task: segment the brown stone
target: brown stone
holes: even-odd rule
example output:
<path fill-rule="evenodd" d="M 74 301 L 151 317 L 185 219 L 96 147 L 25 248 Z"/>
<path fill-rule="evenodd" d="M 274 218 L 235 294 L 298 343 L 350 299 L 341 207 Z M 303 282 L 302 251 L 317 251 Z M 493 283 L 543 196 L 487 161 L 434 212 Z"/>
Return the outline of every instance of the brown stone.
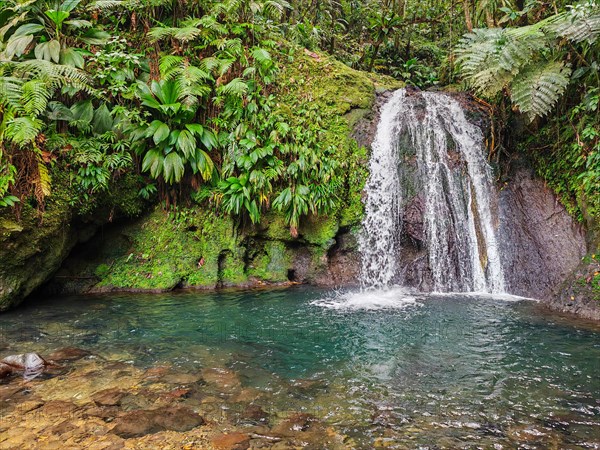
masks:
<path fill-rule="evenodd" d="M 188 431 L 205 423 L 203 418 L 192 410 L 185 407 L 164 407 L 153 410 L 138 410 L 129 412 L 115 419 L 115 426 L 112 430 L 112 432 L 124 438 L 138 437 L 166 430 L 182 432 Z"/>
<path fill-rule="evenodd" d="M 113 406 L 109 407 L 99 406 L 93 406 L 85 410 L 83 414 L 84 417 L 96 417 L 101 419 L 105 421 L 110 421 L 117 417 L 119 410 L 118 408 Z"/>
<path fill-rule="evenodd" d="M 44 431 L 46 434 L 53 435 L 62 435 L 71 432 L 77 428 L 71 421 L 67 420 L 62 422 L 49 428 Z"/>
<path fill-rule="evenodd" d="M 291 437 L 296 436 L 300 432 L 307 431 L 316 420 L 313 416 L 305 413 L 294 413 L 271 429 L 273 434 L 286 437 Z"/>
<path fill-rule="evenodd" d="M 244 433 L 233 432 L 231 433 L 221 434 L 213 437 L 211 441 L 214 448 L 218 450 L 244 450 L 248 449 L 250 439 L 248 435 Z"/>
<path fill-rule="evenodd" d="M 90 355 L 90 352 L 85 350 L 74 347 L 66 347 L 52 353 L 46 358 L 51 361 L 58 362 L 70 362 L 78 360 Z"/>
<path fill-rule="evenodd" d="M 0 386 L 0 402 L 4 402 L 10 399 L 12 401 L 13 397 L 24 389 L 23 387 L 8 385 L 4 385 L 6 386 Z"/>
<path fill-rule="evenodd" d="M 117 389 L 113 388 L 104 390 L 97 393 L 92 397 L 93 401 L 99 406 L 119 406 L 121 403 L 121 401 L 126 394 L 126 393 Z"/>
<path fill-rule="evenodd" d="M 243 414 L 243 418 L 247 420 L 255 423 L 266 424 L 269 422 L 269 414 L 266 412 L 258 405 L 251 404 L 245 409 Z"/>
<path fill-rule="evenodd" d="M 144 436 L 144 435 L 158 432 L 163 430 L 163 428 L 155 422 L 155 414 L 150 411 L 136 410 L 119 417 L 114 421 L 115 425 L 111 432 L 123 438 L 128 438 Z"/>
<path fill-rule="evenodd" d="M 42 408 L 44 414 L 49 415 L 56 415 L 63 416 L 69 414 L 73 414 L 79 409 L 76 405 L 71 402 L 59 400 L 48 401 Z"/>
<path fill-rule="evenodd" d="M 13 369 L 9 366 L 5 364 L 0 362 L 0 379 L 3 378 L 7 377 L 13 373 Z"/>
<path fill-rule="evenodd" d="M 185 407 L 165 407 L 158 410 L 159 414 L 156 420 L 165 429 L 174 431 L 183 432 L 190 430 L 205 423 L 204 419 L 199 415 L 189 408 Z"/>
<path fill-rule="evenodd" d="M 31 400 L 22 403 L 18 405 L 17 409 L 19 413 L 24 414 L 37 409 L 44 405 L 44 402 L 36 400 Z"/>

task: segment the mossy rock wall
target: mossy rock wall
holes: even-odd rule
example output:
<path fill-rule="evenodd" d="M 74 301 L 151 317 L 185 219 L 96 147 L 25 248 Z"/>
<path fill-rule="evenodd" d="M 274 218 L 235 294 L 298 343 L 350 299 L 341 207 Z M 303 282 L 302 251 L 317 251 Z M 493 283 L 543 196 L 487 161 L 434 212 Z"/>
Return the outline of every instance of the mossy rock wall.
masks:
<path fill-rule="evenodd" d="M 69 209 L 54 203 L 50 203 L 42 217 L 36 211 L 27 207 L 23 208 L 21 220 L 17 221 L 12 213 L 6 210 L 0 215 L 0 312 L 15 306 L 24 298 L 30 294 L 56 271 L 75 243 L 77 238 L 70 226 L 71 215 Z"/>
<path fill-rule="evenodd" d="M 348 232 L 339 228 L 337 219 L 330 217 L 308 217 L 301 226 L 297 238 L 292 238 L 283 218 L 276 214 L 268 214 L 259 225 L 240 229 L 229 216 L 223 216 L 201 208 L 180 209 L 177 214 L 169 214 L 158 208 L 146 216 L 130 224 L 106 227 L 91 241 L 76 249 L 53 280 L 45 289 L 50 293 L 125 291 L 167 291 L 180 287 L 185 288 L 212 289 L 222 287 L 243 287 L 294 282 L 320 284 L 351 283 L 356 272 L 345 271 L 344 280 L 340 280 L 340 269 L 333 269 L 339 274 L 332 277 L 330 272 L 342 239 Z"/>

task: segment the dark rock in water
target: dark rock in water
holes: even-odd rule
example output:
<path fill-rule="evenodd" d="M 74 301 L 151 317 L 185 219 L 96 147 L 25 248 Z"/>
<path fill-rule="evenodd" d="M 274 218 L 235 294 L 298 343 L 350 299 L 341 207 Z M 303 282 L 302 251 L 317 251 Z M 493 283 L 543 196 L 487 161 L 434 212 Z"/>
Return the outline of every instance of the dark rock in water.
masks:
<path fill-rule="evenodd" d="M 122 400 L 126 393 L 121 391 L 117 389 L 108 389 L 99 392 L 92 397 L 95 404 L 99 406 L 119 406 Z"/>
<path fill-rule="evenodd" d="M 243 412 L 242 416 L 245 422 L 264 425 L 269 423 L 269 414 L 262 409 L 259 405 L 251 404 Z"/>
<path fill-rule="evenodd" d="M 158 410 L 159 415 L 156 419 L 157 423 L 165 429 L 174 431 L 183 432 L 190 430 L 205 423 L 204 419 L 198 414 L 189 408 L 183 407 L 166 407 Z"/>
<path fill-rule="evenodd" d="M 425 238 L 424 217 L 425 210 L 424 199 L 421 193 L 412 199 L 405 207 L 403 218 L 404 232 L 414 240 L 419 242 L 423 242 Z"/>
<path fill-rule="evenodd" d="M 78 360 L 90 355 L 90 352 L 85 350 L 74 347 L 66 347 L 51 353 L 53 354 L 48 355 L 48 360 L 56 362 L 70 362 Z"/>
<path fill-rule="evenodd" d="M 110 422 L 114 420 L 118 415 L 120 411 L 118 407 L 114 406 L 109 407 L 101 406 L 94 406 L 87 409 L 83 412 L 83 417 L 96 417 L 101 419 L 106 422 Z"/>
<path fill-rule="evenodd" d="M 360 270 L 360 255 L 358 251 L 357 236 L 351 232 L 341 232 L 335 238 L 336 242 L 330 249 L 327 256 L 328 260 L 328 264 L 327 271 L 321 276 L 314 280 L 316 284 L 324 286 L 345 286 L 357 284 Z"/>
<path fill-rule="evenodd" d="M 205 423 L 204 419 L 192 410 L 185 407 L 164 407 L 153 410 L 138 410 L 129 412 L 119 417 L 114 421 L 115 425 L 112 432 L 123 438 L 137 437 L 162 431 L 167 430 L 182 432 L 188 431 Z"/>

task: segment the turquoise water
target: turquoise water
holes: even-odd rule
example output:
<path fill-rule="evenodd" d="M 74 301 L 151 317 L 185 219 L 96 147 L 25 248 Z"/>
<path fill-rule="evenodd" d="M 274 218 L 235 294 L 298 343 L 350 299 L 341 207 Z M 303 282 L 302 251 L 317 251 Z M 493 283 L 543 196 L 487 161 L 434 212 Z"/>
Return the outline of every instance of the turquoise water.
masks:
<path fill-rule="evenodd" d="M 141 367 L 172 363 L 185 373 L 208 367 L 226 367 L 238 373 L 243 385 L 263 391 L 262 406 L 271 413 L 293 410 L 309 412 L 354 439 L 358 447 L 369 448 L 378 437 L 407 445 L 493 448 L 494 444 L 513 449 L 517 442 L 525 448 L 548 448 L 553 441 L 560 448 L 600 448 L 600 329 L 547 314 L 535 302 L 462 295 L 412 295 L 399 289 L 386 292 L 358 293 L 334 293 L 305 287 L 267 291 L 189 292 L 148 295 L 108 295 L 39 300 L 17 310 L 0 315 L 0 356 L 28 351 L 44 353 L 66 346 L 80 347 L 111 359 L 119 359 Z"/>

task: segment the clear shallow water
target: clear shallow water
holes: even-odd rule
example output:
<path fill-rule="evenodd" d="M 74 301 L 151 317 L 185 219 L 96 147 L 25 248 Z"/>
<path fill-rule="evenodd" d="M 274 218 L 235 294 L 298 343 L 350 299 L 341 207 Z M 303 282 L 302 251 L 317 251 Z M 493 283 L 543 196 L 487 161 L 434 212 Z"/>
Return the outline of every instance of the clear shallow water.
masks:
<path fill-rule="evenodd" d="M 389 439 L 393 445 L 491 448 L 495 443 L 511 449 L 517 444 L 525 448 L 600 448 L 600 329 L 544 314 L 537 303 L 458 294 L 431 295 L 413 294 L 400 289 L 362 293 L 333 293 L 314 289 L 296 288 L 266 291 L 91 296 L 44 300 L 0 316 L 0 356 L 34 350 L 42 354 L 67 346 L 75 346 L 142 367 L 172 363 L 185 373 L 208 367 L 226 367 L 237 372 L 244 385 L 264 392 L 261 407 L 273 414 L 283 411 L 308 411 L 352 438 L 359 448 L 369 448 L 378 439 Z"/>

